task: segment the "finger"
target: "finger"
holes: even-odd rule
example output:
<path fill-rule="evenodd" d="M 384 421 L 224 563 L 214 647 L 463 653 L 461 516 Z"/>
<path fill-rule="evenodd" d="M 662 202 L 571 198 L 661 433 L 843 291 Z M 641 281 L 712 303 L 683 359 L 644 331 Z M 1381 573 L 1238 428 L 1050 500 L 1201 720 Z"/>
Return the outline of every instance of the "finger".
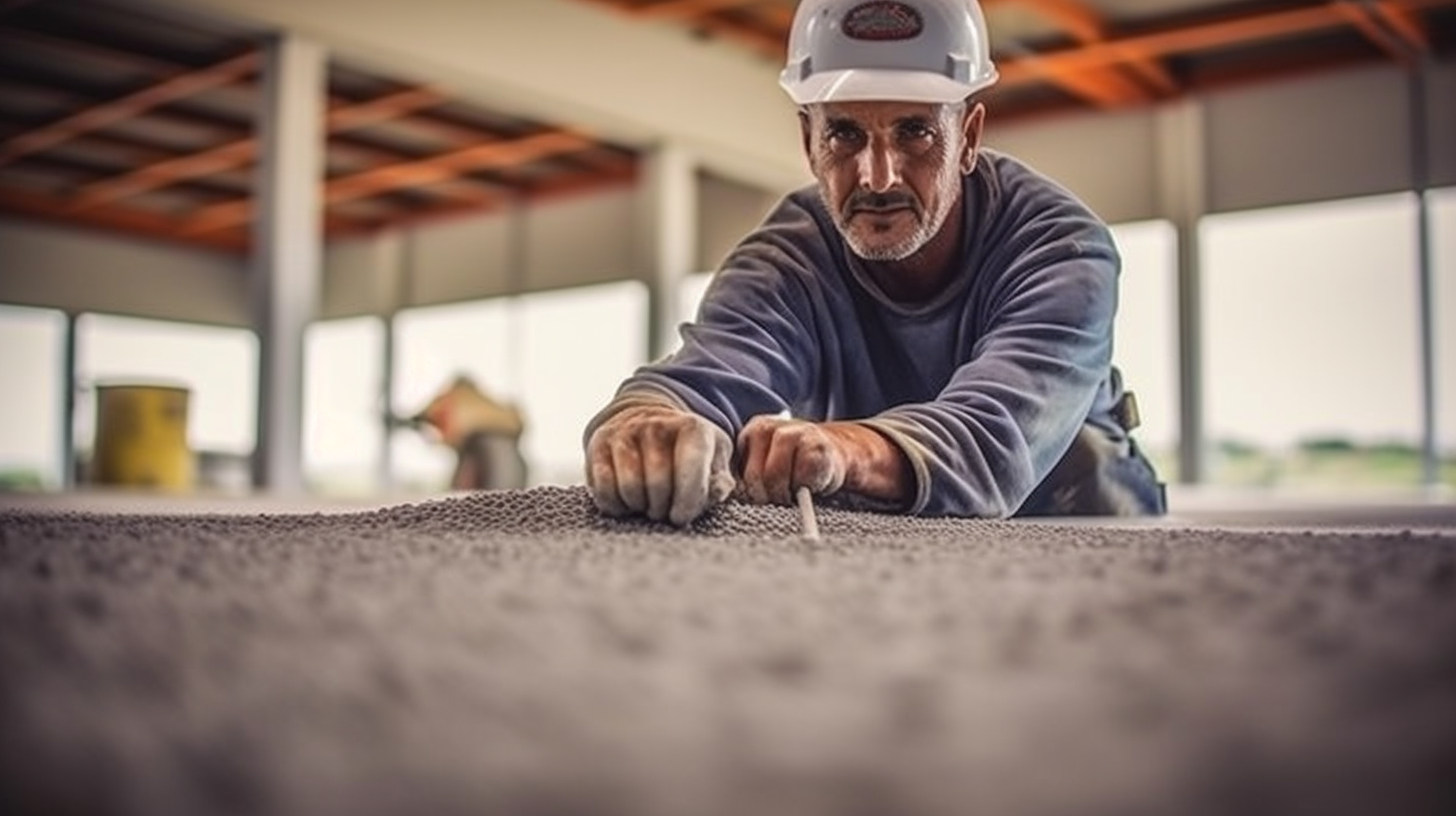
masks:
<path fill-rule="evenodd" d="M 802 436 L 799 428 L 781 427 L 774 435 L 764 459 L 762 476 L 763 490 L 769 502 L 784 505 L 793 503 L 792 491 L 795 460 Z"/>
<path fill-rule="evenodd" d="M 773 433 L 773 425 L 762 417 L 750 420 L 739 435 L 739 450 L 742 461 L 741 481 L 747 498 L 750 502 L 762 504 L 768 502 L 768 496 L 764 489 L 763 475 L 767 456 Z"/>
<path fill-rule="evenodd" d="M 675 450 L 673 489 L 673 497 L 669 519 L 674 525 L 685 526 L 698 517 L 708 507 L 713 447 L 713 430 L 700 424 L 691 430 L 679 434 Z"/>
<path fill-rule="evenodd" d="M 681 435 L 660 429 L 652 429 L 645 433 L 641 450 L 646 504 L 645 511 L 649 518 L 660 521 L 667 518 L 672 504 L 674 488 L 674 469 L 675 439 Z"/>
<path fill-rule="evenodd" d="M 595 505 L 600 512 L 613 516 L 627 515 L 630 511 L 622 501 L 620 496 L 609 443 L 599 433 L 594 435 L 589 443 L 587 482 Z"/>
<path fill-rule="evenodd" d="M 837 490 L 842 479 L 836 476 L 838 470 L 835 461 L 830 439 L 823 431 L 810 434 L 806 434 L 798 446 L 794 462 L 793 480 L 794 486 L 806 486 L 815 494 L 833 493 Z"/>
<path fill-rule="evenodd" d="M 709 501 L 707 506 L 715 506 L 728 498 L 737 485 L 731 470 L 732 444 L 726 433 L 716 429 L 714 435 L 714 446 L 710 474 Z"/>
<path fill-rule="evenodd" d="M 617 493 L 628 512 L 645 512 L 647 508 L 645 485 L 639 443 L 635 437 L 614 439 L 611 449 L 613 466 L 617 485 Z"/>

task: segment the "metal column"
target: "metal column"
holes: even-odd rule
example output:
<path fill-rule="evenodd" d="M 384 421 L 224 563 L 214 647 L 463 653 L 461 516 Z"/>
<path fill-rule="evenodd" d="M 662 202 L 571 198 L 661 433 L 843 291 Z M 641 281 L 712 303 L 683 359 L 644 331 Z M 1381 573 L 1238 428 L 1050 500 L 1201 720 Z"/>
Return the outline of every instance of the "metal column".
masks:
<path fill-rule="evenodd" d="M 1188 99 L 1169 105 L 1158 117 L 1159 139 L 1158 176 L 1162 211 L 1176 227 L 1178 246 L 1178 316 L 1179 438 L 1180 483 L 1200 484 L 1206 477 L 1203 371 L 1203 334 L 1201 308 L 1201 250 L 1199 238 L 1199 223 L 1207 208 L 1207 177 L 1202 106 L 1197 99 Z"/>
<path fill-rule="evenodd" d="M 1431 221 L 1433 217 L 1429 203 L 1429 158 L 1427 78 L 1430 57 L 1416 56 L 1409 70 L 1411 180 L 1417 203 L 1418 307 L 1422 433 L 1422 485 L 1435 488 L 1440 482 L 1439 464 L 1438 383 L 1437 378 L 1435 330 L 1436 314 Z"/>
<path fill-rule="evenodd" d="M 660 357 L 674 346 L 679 321 L 678 292 L 681 281 L 695 269 L 698 250 L 698 188 L 696 163 L 687 150 L 680 146 L 669 144 L 660 147 L 648 158 L 643 190 L 643 212 L 644 260 L 650 273 L 648 348 L 652 360 Z"/>
<path fill-rule="evenodd" d="M 401 427 L 402 419 L 396 415 L 394 402 L 397 350 L 396 318 L 400 310 L 412 302 L 415 252 L 415 240 L 413 231 L 391 233 L 380 236 L 375 242 L 376 260 L 380 267 L 380 274 L 388 281 L 387 304 L 381 316 L 383 339 L 381 351 L 382 359 L 377 393 L 382 441 L 375 479 L 376 488 L 388 492 L 394 491 L 393 437 Z"/>
<path fill-rule="evenodd" d="M 61 445 L 62 455 L 61 487 L 65 490 L 74 489 L 79 482 L 75 428 L 77 405 L 77 394 L 80 387 L 77 377 L 78 329 L 78 314 L 68 310 L 65 314 L 65 331 L 63 344 L 62 401 Z"/>
<path fill-rule="evenodd" d="M 326 54 L 319 45 L 285 33 L 268 43 L 264 62 L 259 158 L 254 226 L 253 289 L 256 330 L 260 341 L 257 442 L 253 464 L 254 484 L 260 488 L 284 494 L 303 491 L 302 456 L 303 341 L 305 329 L 318 311 L 322 253 L 321 190 L 324 147 L 323 119 L 326 88 Z"/>

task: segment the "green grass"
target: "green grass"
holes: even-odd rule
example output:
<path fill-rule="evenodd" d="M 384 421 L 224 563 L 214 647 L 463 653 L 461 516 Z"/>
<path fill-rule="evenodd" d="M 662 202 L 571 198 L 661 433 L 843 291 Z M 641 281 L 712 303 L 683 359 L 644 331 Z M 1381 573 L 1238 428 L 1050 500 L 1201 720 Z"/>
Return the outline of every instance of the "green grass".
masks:
<path fill-rule="evenodd" d="M 39 491 L 45 489 L 45 482 L 43 476 L 38 471 L 26 469 L 0 471 L 0 491 Z"/>
<path fill-rule="evenodd" d="M 1326 440 L 1307 443 L 1289 451 L 1273 451 L 1235 444 L 1221 445 L 1210 457 L 1207 474 L 1209 483 L 1222 486 L 1307 488 L 1324 490 L 1417 488 L 1422 486 L 1422 458 L 1419 451 L 1407 446 L 1395 445 L 1355 446 Z M 1456 456 L 1447 455 L 1438 463 L 1438 483 L 1456 488 Z M 1154 457 L 1155 464 L 1166 479 L 1177 478 L 1172 456 Z"/>

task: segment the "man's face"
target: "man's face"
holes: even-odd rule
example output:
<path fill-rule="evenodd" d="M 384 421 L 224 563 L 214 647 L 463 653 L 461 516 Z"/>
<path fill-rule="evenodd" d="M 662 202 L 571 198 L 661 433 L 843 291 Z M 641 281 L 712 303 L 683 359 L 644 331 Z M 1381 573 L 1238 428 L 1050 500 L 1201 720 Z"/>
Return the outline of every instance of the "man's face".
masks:
<path fill-rule="evenodd" d="M 968 112 L 965 104 L 942 105 L 898 102 L 849 102 L 812 105 L 805 110 L 802 123 L 806 154 L 824 201 L 841 233 L 856 254 L 871 261 L 900 261 L 914 254 L 938 233 L 960 196 L 962 175 L 973 169 L 984 110 L 979 104 Z"/>

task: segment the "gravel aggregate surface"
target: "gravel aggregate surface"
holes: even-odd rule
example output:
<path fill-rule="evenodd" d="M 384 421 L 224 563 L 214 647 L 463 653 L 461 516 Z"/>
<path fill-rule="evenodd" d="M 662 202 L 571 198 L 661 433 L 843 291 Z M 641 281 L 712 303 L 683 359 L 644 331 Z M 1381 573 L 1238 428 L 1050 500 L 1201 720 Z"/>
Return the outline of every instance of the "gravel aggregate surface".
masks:
<path fill-rule="evenodd" d="M 796 509 L 728 503 L 689 529 L 598 516 L 581 486 L 470 494 L 361 512 L 234 515 L 153 515 L 0 509 L 0 811 L 10 814 L 703 814 L 988 814 L 1014 816 L 1456 813 L 1456 533 L 1117 528 L 1072 524 L 907 518 L 820 507 L 820 541 L 803 540 Z"/>

